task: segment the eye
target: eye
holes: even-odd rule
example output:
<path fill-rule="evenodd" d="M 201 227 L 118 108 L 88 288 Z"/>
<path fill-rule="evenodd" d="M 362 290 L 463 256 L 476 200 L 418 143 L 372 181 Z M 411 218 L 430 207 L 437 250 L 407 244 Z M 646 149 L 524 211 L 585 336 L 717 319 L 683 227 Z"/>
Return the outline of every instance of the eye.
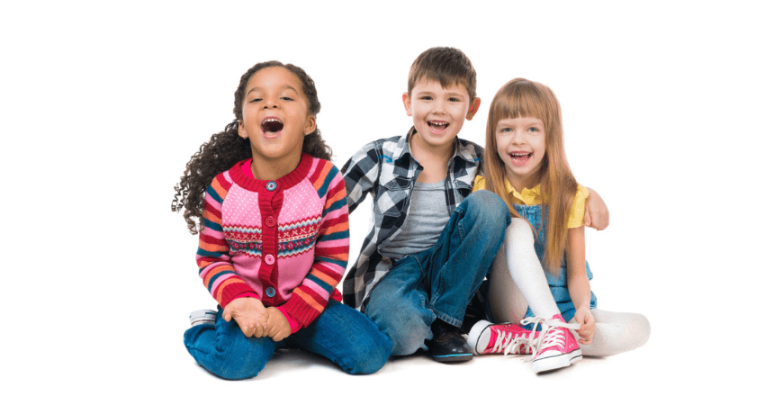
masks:
<path fill-rule="evenodd" d="M 281 99 L 284 100 L 289 101 L 293 101 L 293 99 L 291 97 L 287 96 L 282 96 Z"/>
<path fill-rule="evenodd" d="M 530 127 L 529 130 L 531 132 L 537 132 L 539 131 L 538 128 L 534 127 Z"/>
<path fill-rule="evenodd" d="M 262 99 L 257 97 L 255 98 L 254 98 L 249 102 L 257 102 L 262 101 Z"/>
<path fill-rule="evenodd" d="M 500 128 L 498 132 L 503 132 L 505 133 L 513 131 L 511 130 L 513 129 L 506 127 L 502 127 L 504 128 Z"/>
<path fill-rule="evenodd" d="M 458 102 L 461 100 L 458 98 L 454 97 L 450 97 L 449 100 L 451 102 Z"/>
<path fill-rule="evenodd" d="M 432 97 L 430 96 L 423 96 L 419 99 L 424 100 L 432 100 Z"/>

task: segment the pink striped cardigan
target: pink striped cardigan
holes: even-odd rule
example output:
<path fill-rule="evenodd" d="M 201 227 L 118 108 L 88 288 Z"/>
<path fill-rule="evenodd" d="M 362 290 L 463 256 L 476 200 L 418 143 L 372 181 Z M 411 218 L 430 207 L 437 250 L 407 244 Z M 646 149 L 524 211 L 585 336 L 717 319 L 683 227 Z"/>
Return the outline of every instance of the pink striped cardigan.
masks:
<path fill-rule="evenodd" d="M 216 176 L 206 192 L 203 222 L 196 259 L 204 285 L 223 308 L 236 297 L 249 296 L 258 298 L 267 306 L 277 306 L 290 322 L 293 333 L 309 324 L 321 314 L 331 296 L 339 293 L 334 289 L 344 274 L 349 252 L 348 214 L 344 180 L 338 169 L 330 162 L 303 154 L 297 169 L 274 182 L 254 179 L 249 171 L 251 159 L 237 163 L 229 170 Z"/>

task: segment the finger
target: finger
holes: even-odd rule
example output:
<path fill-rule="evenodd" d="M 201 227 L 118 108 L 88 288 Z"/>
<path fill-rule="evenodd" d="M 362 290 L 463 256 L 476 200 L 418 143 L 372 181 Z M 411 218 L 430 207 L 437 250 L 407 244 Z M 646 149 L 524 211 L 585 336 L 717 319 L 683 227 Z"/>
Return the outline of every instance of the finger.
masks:
<path fill-rule="evenodd" d="M 259 338 L 266 336 L 266 334 L 264 326 L 260 324 L 256 324 L 254 327 L 254 337 Z"/>
<path fill-rule="evenodd" d="M 591 216 L 588 208 L 587 210 L 586 208 L 584 218 L 584 222 L 585 226 L 591 226 L 592 222 Z"/>
<path fill-rule="evenodd" d="M 222 316 L 225 321 L 230 322 L 232 317 L 231 312 L 228 308 L 224 309 Z"/>

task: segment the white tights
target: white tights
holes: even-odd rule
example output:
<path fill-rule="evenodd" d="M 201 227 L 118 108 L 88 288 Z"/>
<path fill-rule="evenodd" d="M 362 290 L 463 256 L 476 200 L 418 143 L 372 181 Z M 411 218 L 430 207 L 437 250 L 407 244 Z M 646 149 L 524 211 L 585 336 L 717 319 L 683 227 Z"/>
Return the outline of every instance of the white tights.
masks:
<path fill-rule="evenodd" d="M 529 308 L 538 316 L 549 318 L 560 313 L 550 291 L 543 269 L 534 249 L 534 236 L 530 225 L 524 219 L 514 218 L 507 229 L 504 245 L 497 255 L 492 265 L 488 296 L 493 322 L 505 322 L 520 323 Z M 584 356 L 608 356 L 635 349 L 646 343 L 650 335 L 650 325 L 646 317 L 640 314 L 612 312 L 598 309 L 591 309 L 596 322 L 596 329 L 591 345 L 580 345 Z"/>

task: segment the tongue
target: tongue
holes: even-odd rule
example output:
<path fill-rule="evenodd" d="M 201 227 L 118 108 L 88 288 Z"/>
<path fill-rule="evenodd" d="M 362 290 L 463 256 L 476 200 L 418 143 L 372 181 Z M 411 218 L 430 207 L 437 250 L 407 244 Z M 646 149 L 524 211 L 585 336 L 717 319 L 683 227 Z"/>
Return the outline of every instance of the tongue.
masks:
<path fill-rule="evenodd" d="M 531 155 L 523 155 L 521 156 L 511 156 L 514 162 L 518 163 L 519 164 L 524 164 L 529 160 L 530 156 Z"/>
<path fill-rule="evenodd" d="M 432 124 L 432 123 L 428 126 L 430 126 L 432 132 L 441 134 L 445 129 L 446 127 L 446 125 L 442 125 Z"/>
<path fill-rule="evenodd" d="M 283 128 L 283 124 L 275 122 L 270 122 L 272 123 L 267 123 L 262 126 L 264 132 L 270 132 L 274 133 L 278 132 Z"/>

